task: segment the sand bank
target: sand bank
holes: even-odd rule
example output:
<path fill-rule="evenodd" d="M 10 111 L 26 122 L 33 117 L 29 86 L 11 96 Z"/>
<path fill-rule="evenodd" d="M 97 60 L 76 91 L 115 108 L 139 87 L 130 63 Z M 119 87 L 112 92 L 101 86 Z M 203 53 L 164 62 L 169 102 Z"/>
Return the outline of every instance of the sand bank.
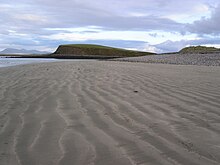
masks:
<path fill-rule="evenodd" d="M 94 62 L 65 62 L 34 64 L 0 69 L 0 165 L 53 165 L 57 164 L 66 165 L 85 165 L 89 164 L 102 165 L 127 165 L 131 164 L 164 165 L 180 164 L 187 165 L 211 165 L 220 164 L 220 67 L 192 66 L 183 66 L 171 65 L 131 63 L 92 61 Z"/>

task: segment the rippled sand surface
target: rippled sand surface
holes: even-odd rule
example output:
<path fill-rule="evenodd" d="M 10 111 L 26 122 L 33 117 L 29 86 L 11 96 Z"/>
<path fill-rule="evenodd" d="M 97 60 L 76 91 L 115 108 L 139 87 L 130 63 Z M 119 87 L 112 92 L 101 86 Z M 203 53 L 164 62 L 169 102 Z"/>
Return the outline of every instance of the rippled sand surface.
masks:
<path fill-rule="evenodd" d="M 164 165 L 180 164 L 185 165 L 215 165 L 220 164 L 220 67 L 190 66 L 111 62 L 92 61 L 94 62 L 63 62 L 34 64 L 0 69 L 0 165 L 105 165 L 127 165 L 131 164 Z"/>

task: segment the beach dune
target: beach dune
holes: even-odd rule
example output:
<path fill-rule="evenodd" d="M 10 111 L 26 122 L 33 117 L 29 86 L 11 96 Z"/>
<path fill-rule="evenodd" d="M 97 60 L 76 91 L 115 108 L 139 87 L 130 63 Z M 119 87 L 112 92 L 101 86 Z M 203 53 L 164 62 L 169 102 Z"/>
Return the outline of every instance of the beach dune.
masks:
<path fill-rule="evenodd" d="M 131 164 L 162 165 L 180 164 L 185 165 L 216 165 L 220 163 L 220 67 L 172 65 L 117 62 L 91 61 L 78 62 L 61 62 L 34 64 L 4 68 L 0 68 L 0 165 L 7 165 L 127 165 Z"/>

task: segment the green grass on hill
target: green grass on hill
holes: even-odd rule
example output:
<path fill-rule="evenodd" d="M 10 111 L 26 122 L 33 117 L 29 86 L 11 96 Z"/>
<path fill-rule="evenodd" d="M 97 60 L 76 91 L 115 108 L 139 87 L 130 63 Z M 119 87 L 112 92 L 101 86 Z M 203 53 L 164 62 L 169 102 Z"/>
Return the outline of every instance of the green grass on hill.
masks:
<path fill-rule="evenodd" d="M 115 48 L 107 46 L 100 45 L 86 44 L 69 44 L 65 45 L 60 45 L 63 46 L 77 47 L 82 48 L 98 48 L 109 49 L 113 49 L 111 48 L 116 49 L 117 49 L 119 48 Z"/>
<path fill-rule="evenodd" d="M 191 46 L 189 47 L 184 48 L 178 52 L 181 53 L 212 53 L 219 52 L 220 50 L 220 49 L 213 47 L 199 46 Z"/>
<path fill-rule="evenodd" d="M 123 57 L 140 56 L 149 55 L 153 55 L 154 53 L 138 51 L 129 50 L 117 48 L 106 46 L 99 45 L 85 44 L 72 44 L 68 45 L 60 45 L 54 54 L 59 54 L 66 55 L 64 54 L 73 55 L 79 55 L 77 56 L 84 55 L 93 55 L 93 56 L 97 55 L 102 56 L 106 56 L 111 57 L 109 56 Z"/>

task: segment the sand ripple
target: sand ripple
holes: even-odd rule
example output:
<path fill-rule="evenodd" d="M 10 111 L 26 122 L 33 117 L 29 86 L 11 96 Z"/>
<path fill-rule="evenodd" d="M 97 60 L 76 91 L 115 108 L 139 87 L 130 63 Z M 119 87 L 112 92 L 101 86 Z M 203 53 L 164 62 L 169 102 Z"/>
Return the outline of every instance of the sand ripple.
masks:
<path fill-rule="evenodd" d="M 37 64 L 0 69 L 0 108 L 0 165 L 66 165 L 70 164 L 83 165 L 127 165 L 131 164 L 162 165 L 180 164 L 195 165 L 211 165 L 220 164 L 220 85 L 220 67 L 186 66 L 143 64 L 112 62 L 88 62 L 66 62 L 43 64 Z"/>

